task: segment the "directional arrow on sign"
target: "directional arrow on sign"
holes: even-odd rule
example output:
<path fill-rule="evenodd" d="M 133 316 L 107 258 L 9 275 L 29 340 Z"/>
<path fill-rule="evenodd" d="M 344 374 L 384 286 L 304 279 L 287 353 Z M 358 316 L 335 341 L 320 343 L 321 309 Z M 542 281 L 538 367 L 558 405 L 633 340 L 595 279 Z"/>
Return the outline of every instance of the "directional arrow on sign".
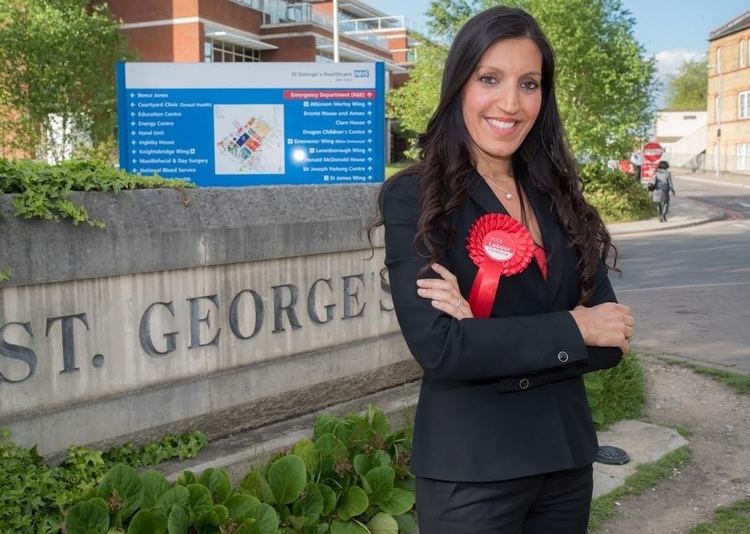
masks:
<path fill-rule="evenodd" d="M 373 142 L 372 139 L 368 139 L 368 143 L 372 144 L 371 143 Z"/>
<path fill-rule="evenodd" d="M 136 150 L 134 148 L 132 151 L 132 154 L 136 154 Z"/>
<path fill-rule="evenodd" d="M 371 148 L 372 147 L 368 148 L 368 152 L 370 152 L 370 153 L 374 150 Z"/>
<path fill-rule="evenodd" d="M 131 143 L 134 145 L 136 144 L 136 141 L 134 140 L 133 139 Z"/>
<path fill-rule="evenodd" d="M 370 121 L 369 119 L 367 122 L 368 125 L 371 125 L 372 123 L 371 119 Z"/>
<path fill-rule="evenodd" d="M 370 171 L 374 169 L 373 168 L 372 166 L 368 166 L 368 170 Z"/>
<path fill-rule="evenodd" d="M 134 163 L 138 163 L 138 159 L 134 159 L 133 162 Z"/>
<path fill-rule="evenodd" d="M 135 121 L 131 121 L 131 126 L 135 126 L 136 122 Z"/>
<path fill-rule="evenodd" d="M 372 162 L 374 160 L 372 159 L 374 158 L 370 157 L 369 156 L 368 161 Z"/>
<path fill-rule="evenodd" d="M 135 107 L 135 103 L 131 103 L 131 107 Z"/>
<path fill-rule="evenodd" d="M 131 117 L 134 117 L 135 116 L 135 112 L 131 112 Z"/>
<path fill-rule="evenodd" d="M 368 134 L 372 134 L 372 130 L 370 129 L 367 130 Z"/>
<path fill-rule="evenodd" d="M 373 105 L 372 102 L 368 102 L 368 106 L 372 107 L 371 106 Z"/>
<path fill-rule="evenodd" d="M 131 98 L 135 96 L 135 93 L 130 93 L 130 96 Z"/>
<path fill-rule="evenodd" d="M 371 115 L 373 114 L 372 111 L 368 111 L 368 115 L 372 116 Z"/>
<path fill-rule="evenodd" d="M 370 175 L 368 175 L 368 180 L 372 180 L 373 177 Z"/>

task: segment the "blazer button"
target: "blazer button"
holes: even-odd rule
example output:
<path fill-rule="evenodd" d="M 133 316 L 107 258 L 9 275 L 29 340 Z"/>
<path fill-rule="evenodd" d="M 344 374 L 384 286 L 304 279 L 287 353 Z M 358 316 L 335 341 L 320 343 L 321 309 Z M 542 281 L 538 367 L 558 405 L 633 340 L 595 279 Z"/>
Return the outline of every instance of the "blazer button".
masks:
<path fill-rule="evenodd" d="M 524 378 L 519 381 L 519 388 L 522 390 L 524 390 L 528 388 L 529 386 L 529 380 Z"/>
<path fill-rule="evenodd" d="M 565 351 L 560 351 L 557 356 L 560 362 L 564 363 L 568 361 L 569 357 L 568 353 Z"/>

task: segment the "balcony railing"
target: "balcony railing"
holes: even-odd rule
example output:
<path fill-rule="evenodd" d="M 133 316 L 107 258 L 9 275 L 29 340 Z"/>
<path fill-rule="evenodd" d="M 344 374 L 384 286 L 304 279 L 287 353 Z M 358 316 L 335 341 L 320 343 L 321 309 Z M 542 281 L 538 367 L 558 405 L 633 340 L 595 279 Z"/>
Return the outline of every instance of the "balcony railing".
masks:
<path fill-rule="evenodd" d="M 287 24 L 292 23 L 303 24 L 308 23 L 315 24 L 329 30 L 333 30 L 333 21 L 331 17 L 315 10 L 311 4 L 304 2 L 289 2 L 285 0 L 233 0 L 239 4 L 247 6 L 264 14 L 264 24 Z M 350 37 L 384 50 L 389 50 L 387 38 L 374 35 L 352 34 Z M 347 29 L 349 21 L 339 20 L 339 27 L 342 33 L 351 34 Z"/>
<path fill-rule="evenodd" d="M 406 18 L 402 15 L 390 16 L 354 19 L 342 21 L 340 26 L 343 32 L 367 32 L 372 31 L 403 28 L 413 32 L 424 34 L 425 30 L 422 26 Z"/>

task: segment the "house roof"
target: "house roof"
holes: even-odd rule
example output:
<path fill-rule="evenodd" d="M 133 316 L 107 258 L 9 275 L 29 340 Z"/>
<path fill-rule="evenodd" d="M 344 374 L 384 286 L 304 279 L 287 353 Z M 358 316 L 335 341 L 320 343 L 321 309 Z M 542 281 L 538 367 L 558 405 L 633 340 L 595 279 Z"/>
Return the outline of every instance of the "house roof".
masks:
<path fill-rule="evenodd" d="M 718 28 L 710 32 L 708 41 L 712 41 L 730 35 L 750 27 L 750 11 L 747 11 L 739 16 Z"/>

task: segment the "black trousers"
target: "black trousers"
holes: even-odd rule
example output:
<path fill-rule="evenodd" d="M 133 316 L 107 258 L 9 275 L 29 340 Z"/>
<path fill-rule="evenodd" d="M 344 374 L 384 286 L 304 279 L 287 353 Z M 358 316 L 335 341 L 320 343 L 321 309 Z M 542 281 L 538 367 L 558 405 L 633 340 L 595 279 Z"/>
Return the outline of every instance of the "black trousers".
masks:
<path fill-rule="evenodd" d="M 416 479 L 416 502 L 420 534 L 586 534 L 593 488 L 592 465 L 583 468 L 568 470 L 504 481 L 475 483 L 452 482 L 423 478 Z"/>

